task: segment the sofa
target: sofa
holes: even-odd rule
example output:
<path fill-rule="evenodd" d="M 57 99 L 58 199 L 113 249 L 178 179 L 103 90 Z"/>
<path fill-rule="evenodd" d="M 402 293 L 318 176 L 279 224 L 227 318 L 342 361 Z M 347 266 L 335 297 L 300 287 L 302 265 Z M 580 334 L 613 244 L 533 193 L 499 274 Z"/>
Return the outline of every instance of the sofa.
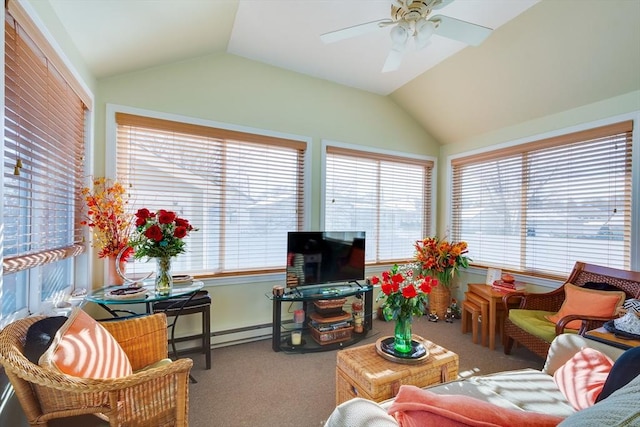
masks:
<path fill-rule="evenodd" d="M 583 427 L 596 426 L 640 426 L 640 381 L 639 370 L 634 371 L 634 379 L 597 403 L 575 402 L 594 393 L 599 393 L 611 367 L 605 372 L 597 372 L 597 363 L 588 362 L 584 364 L 581 355 L 588 354 L 605 355 L 612 364 L 623 354 L 623 350 L 570 333 L 560 335 L 553 340 L 542 370 L 528 369 L 508 371 L 482 376 L 474 376 L 421 389 L 411 386 L 402 386 L 396 398 L 378 403 L 360 398 L 354 398 L 336 407 L 326 422 L 324 427 L 399 427 L 435 425 L 440 426 L 485 426 L 498 425 Z M 569 390 L 580 382 L 580 374 L 593 374 L 591 378 L 600 378 L 600 389 L 576 392 L 574 397 Z M 430 417 L 420 418 L 426 411 Z M 564 375 L 566 383 L 561 382 Z"/>

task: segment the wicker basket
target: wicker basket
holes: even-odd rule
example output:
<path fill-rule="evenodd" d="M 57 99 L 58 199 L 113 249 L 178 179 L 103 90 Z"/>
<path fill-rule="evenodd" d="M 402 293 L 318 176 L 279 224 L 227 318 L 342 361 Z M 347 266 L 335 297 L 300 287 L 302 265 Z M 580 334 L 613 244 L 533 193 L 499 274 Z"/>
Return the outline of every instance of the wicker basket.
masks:
<path fill-rule="evenodd" d="M 346 297 L 341 299 L 333 300 L 318 300 L 314 301 L 315 312 L 322 315 L 328 315 L 339 314 L 343 312 L 343 306 L 346 302 Z"/>
<path fill-rule="evenodd" d="M 340 299 L 322 300 L 315 300 L 313 304 L 317 307 L 324 308 L 332 308 L 341 307 L 346 303 L 347 299 L 345 298 L 338 298 Z"/>
<path fill-rule="evenodd" d="M 434 287 L 429 295 L 429 311 L 431 312 L 435 311 L 437 315 L 440 319 L 444 319 L 446 312 L 447 308 L 449 308 L 451 304 L 451 293 L 450 289 L 445 286 L 441 284 Z"/>
<path fill-rule="evenodd" d="M 352 337 L 353 326 L 350 326 L 333 330 L 327 331 L 322 332 L 312 326 L 310 326 L 311 335 L 318 344 L 323 345 L 331 344 L 348 340 Z"/>

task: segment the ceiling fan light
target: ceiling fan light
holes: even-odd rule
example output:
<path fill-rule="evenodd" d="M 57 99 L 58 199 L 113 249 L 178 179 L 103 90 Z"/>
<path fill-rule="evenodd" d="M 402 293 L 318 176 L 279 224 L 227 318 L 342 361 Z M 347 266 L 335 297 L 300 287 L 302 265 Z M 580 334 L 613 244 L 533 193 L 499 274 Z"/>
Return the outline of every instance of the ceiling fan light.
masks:
<path fill-rule="evenodd" d="M 426 43 L 427 40 L 434 34 L 436 27 L 435 23 L 433 21 L 422 18 L 416 22 L 416 40 L 422 43 Z"/>
<path fill-rule="evenodd" d="M 390 35 L 393 45 L 403 45 L 406 43 L 410 33 L 410 28 L 408 28 L 408 24 L 401 22 L 390 30 Z"/>

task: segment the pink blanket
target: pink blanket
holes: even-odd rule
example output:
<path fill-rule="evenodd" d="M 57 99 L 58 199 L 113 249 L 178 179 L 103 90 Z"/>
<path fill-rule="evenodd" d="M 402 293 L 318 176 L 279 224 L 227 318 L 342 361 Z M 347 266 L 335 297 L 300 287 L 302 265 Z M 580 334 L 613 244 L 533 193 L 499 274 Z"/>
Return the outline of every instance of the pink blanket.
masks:
<path fill-rule="evenodd" d="M 422 427 L 426 426 L 453 427 L 471 426 L 476 427 L 555 427 L 565 418 L 543 414 L 504 408 L 470 397 L 462 395 L 440 395 L 414 386 L 402 385 L 393 403 L 389 408 L 388 413 L 396 418 L 401 427 Z"/>

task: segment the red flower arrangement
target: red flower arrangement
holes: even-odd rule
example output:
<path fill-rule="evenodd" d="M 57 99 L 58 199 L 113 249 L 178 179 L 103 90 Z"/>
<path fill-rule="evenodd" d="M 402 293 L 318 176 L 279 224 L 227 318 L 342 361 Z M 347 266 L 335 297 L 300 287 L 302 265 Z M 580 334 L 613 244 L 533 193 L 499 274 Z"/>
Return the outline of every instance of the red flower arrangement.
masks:
<path fill-rule="evenodd" d="M 125 211 L 128 203 L 126 189 L 121 183 L 105 178 L 95 178 L 93 182 L 93 189 L 86 187 L 81 190 L 81 194 L 86 204 L 87 209 L 84 220 L 80 224 L 90 227 L 93 233 L 92 246 L 99 248 L 98 256 L 101 258 L 117 256 L 123 248 L 128 248 L 120 258 L 126 261 L 133 251 L 128 245 L 130 231 L 132 227 L 132 216 Z"/>
<path fill-rule="evenodd" d="M 381 284 L 381 291 L 377 299 L 384 298 L 386 299 L 382 307 L 384 317 L 387 321 L 392 320 L 407 319 L 414 315 L 419 316 L 423 315 L 423 307 L 433 287 L 438 286 L 438 280 L 432 277 L 423 275 L 421 265 L 417 263 L 411 263 L 398 266 L 396 263 L 390 271 L 386 271 L 382 273 L 382 280 L 377 276 L 373 276 L 371 280 L 373 285 Z"/>
<path fill-rule="evenodd" d="M 178 217 L 176 213 L 174 212 L 161 209 L 154 213 L 143 207 L 136 212 L 135 231 L 132 238 L 130 239 L 129 244 L 133 249 L 135 258 L 149 257 L 172 257 L 185 252 L 183 239 L 188 236 L 191 231 L 197 231 L 186 219 Z"/>

